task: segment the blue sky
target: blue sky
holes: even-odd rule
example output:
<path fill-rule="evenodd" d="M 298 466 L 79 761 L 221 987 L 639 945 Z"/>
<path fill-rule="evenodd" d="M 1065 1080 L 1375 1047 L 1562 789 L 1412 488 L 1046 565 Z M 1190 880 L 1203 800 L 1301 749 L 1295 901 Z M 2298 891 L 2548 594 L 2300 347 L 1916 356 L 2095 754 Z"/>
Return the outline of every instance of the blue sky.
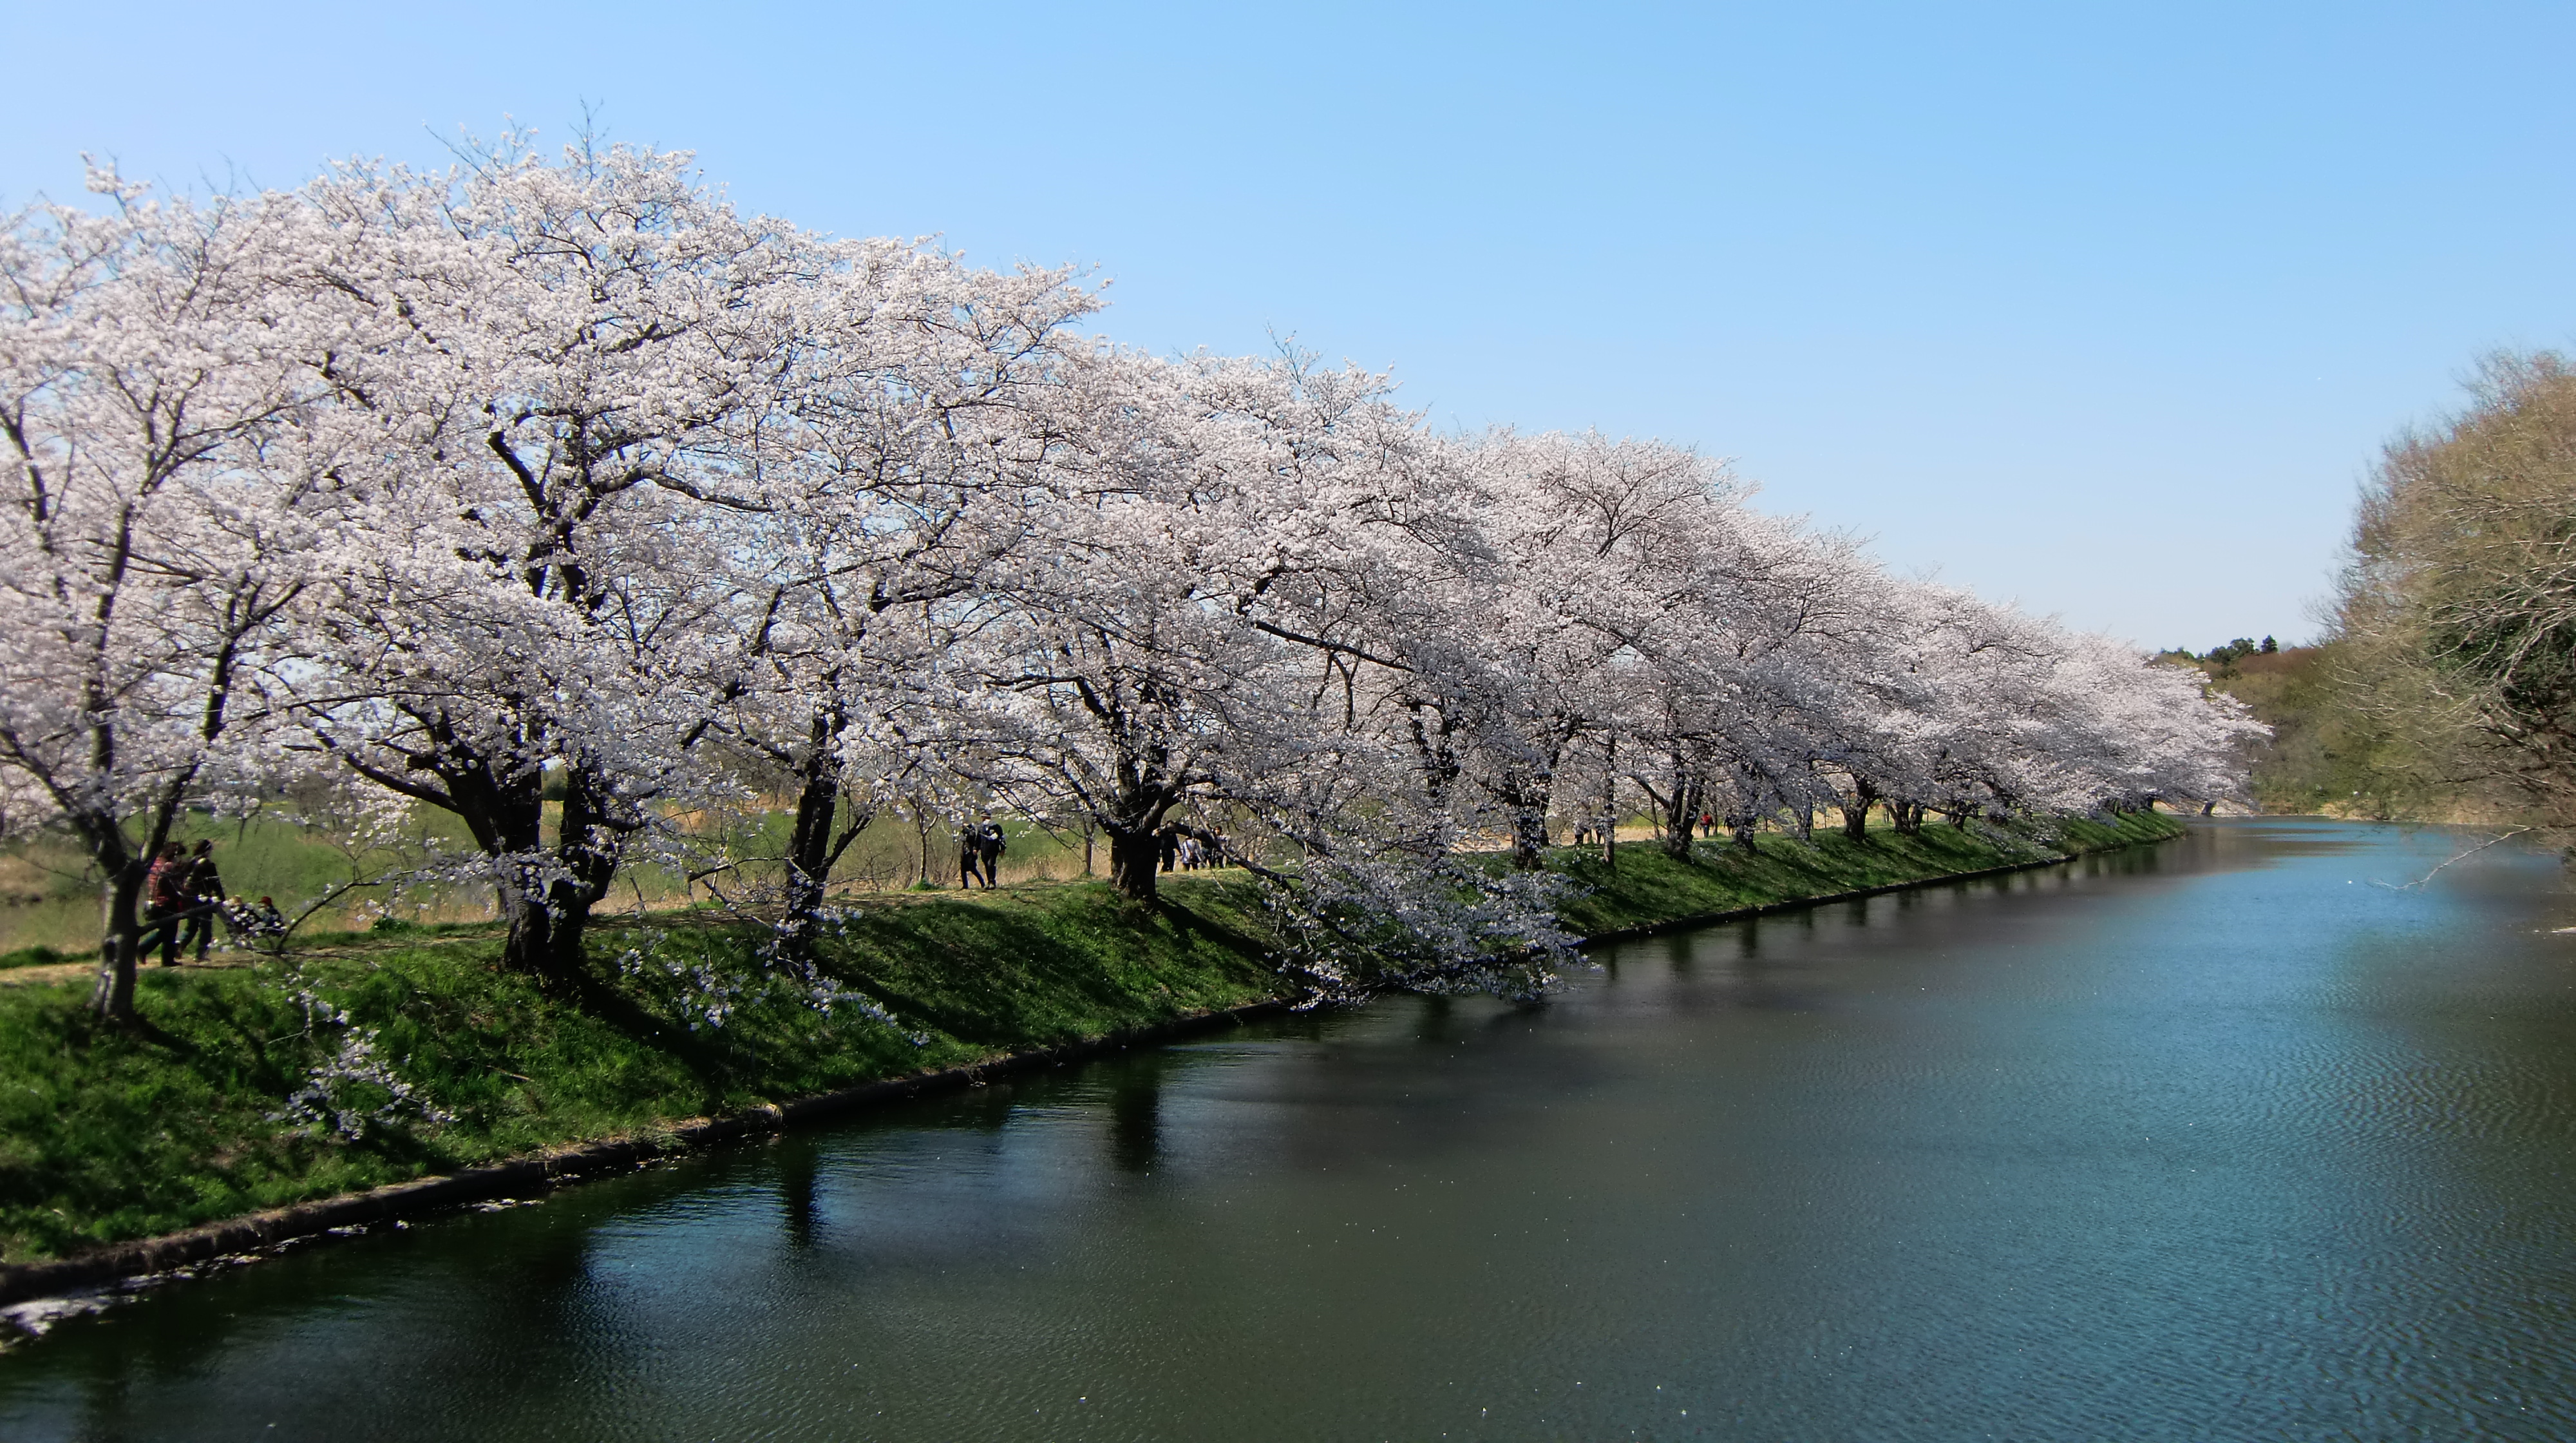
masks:
<path fill-rule="evenodd" d="M 437 160 L 442 137 L 516 118 L 559 140 L 590 103 L 612 138 L 693 151 L 741 205 L 842 234 L 939 234 L 980 262 L 1083 263 L 1112 285 L 1103 331 L 1147 349 L 1260 350 L 1271 333 L 1399 375 L 1405 397 L 1445 422 L 1661 435 L 1734 460 L 1772 507 L 1870 535 L 1886 561 L 2154 645 L 2310 634 L 2361 475 L 2390 433 L 2457 403 L 2457 378 L 2487 348 L 2576 343 L 2576 113 L 2563 102 L 2576 6 L 2528 4 L 1908 5 L 1272 7 L 347 5 L 24 7 L 12 18 L 13 83 L 0 91 L 0 198 L 76 194 L 83 150 L 149 178 L 293 184 L 334 154 Z"/>

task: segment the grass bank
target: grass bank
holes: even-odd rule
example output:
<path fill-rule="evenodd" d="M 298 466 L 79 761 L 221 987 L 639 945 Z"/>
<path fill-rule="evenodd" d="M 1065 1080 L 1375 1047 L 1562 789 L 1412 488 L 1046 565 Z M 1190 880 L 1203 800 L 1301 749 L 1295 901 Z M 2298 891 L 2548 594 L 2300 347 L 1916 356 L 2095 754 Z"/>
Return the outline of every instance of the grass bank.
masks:
<path fill-rule="evenodd" d="M 1560 850 L 1550 863 L 1576 886 L 1558 910 L 1568 927 L 1589 937 L 1615 935 L 1784 903 L 1935 880 L 1968 873 L 2061 860 L 2069 856 L 2179 836 L 2186 825 L 2171 816 L 2140 814 L 2104 821 L 2058 819 L 2041 828 L 1954 827 L 1933 822 L 1911 835 L 1875 830 L 1859 842 L 1820 828 L 1808 844 L 1780 835 L 1762 835 L 1750 851 L 1719 841 L 1701 841 L 1689 863 L 1671 858 L 1654 844 L 1621 843 L 1614 868 L 1605 864 L 1598 847 Z"/>
<path fill-rule="evenodd" d="M 494 1162 L 566 1142 L 665 1129 L 673 1122 L 1092 1038 L 1280 996 L 1282 983 L 1263 958 L 1264 917 L 1254 888 L 1237 873 L 1167 878 L 1164 908 L 1138 909 L 1096 882 L 1032 885 L 986 893 L 889 895 L 857 910 L 821 950 L 819 978 L 791 984 L 755 966 L 756 932 L 688 912 L 596 928 L 586 1000 L 555 996 L 498 967 L 495 929 L 473 924 L 323 938 L 291 957 L 209 968 L 146 969 L 137 1003 L 147 1027 L 133 1034 L 94 1026 L 77 976 L 0 986 L 0 1261 L 28 1262 L 291 1203 Z M 1687 864 L 1646 845 L 1622 844 L 1615 872 L 1591 849 L 1561 849 L 1550 862 L 1574 884 L 1561 910 L 1574 929 L 1594 935 L 2054 858 L 2178 834 L 2178 821 L 2061 822 L 2048 837 L 1929 827 L 1912 837 L 1874 831 L 1864 843 L 1822 833 L 1812 846 L 1769 835 L 1750 853 L 1709 843 Z"/>
<path fill-rule="evenodd" d="M 94 1025 L 82 979 L 0 988 L 0 1260 L 21 1262 L 344 1191 L 482 1164 L 547 1147 L 1082 1039 L 1271 997 L 1281 985 L 1245 932 L 1260 925 L 1251 886 L 1239 880 L 1181 878 L 1158 913 L 1127 905 L 1100 883 L 893 897 L 860 912 L 822 950 L 824 980 L 841 995 L 825 1013 L 805 989 L 762 976 L 749 930 L 682 915 L 595 931 L 589 1002 L 551 995 L 497 965 L 500 938 L 488 924 L 335 938 L 291 958 L 233 967 L 147 968 L 141 979 L 139 1034 Z"/>

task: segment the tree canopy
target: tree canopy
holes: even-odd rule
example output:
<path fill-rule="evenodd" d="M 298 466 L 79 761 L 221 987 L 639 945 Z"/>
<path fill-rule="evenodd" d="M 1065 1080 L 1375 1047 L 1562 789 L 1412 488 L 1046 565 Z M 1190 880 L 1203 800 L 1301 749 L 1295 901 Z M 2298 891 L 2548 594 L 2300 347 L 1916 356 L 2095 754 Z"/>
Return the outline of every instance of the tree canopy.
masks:
<path fill-rule="evenodd" d="M 2434 427 L 2405 432 L 2390 444 L 2363 494 L 2355 525 L 2352 560 L 2338 588 L 2333 687 L 2323 703 L 2335 716 L 2339 739 L 2379 810 L 2412 815 L 2460 802 L 2557 826 L 2576 819 L 2576 369 L 2554 352 L 2491 356 L 2476 372 L 2468 406 Z"/>

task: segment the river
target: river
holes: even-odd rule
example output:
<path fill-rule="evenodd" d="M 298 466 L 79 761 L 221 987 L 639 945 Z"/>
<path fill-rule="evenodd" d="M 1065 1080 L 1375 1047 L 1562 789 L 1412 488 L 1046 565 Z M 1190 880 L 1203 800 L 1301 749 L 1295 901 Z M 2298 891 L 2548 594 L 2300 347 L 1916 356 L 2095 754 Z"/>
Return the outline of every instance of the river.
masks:
<path fill-rule="evenodd" d="M 1542 1009 L 1404 998 L 1016 1081 L 569 1189 L 548 1200 L 382 1230 L 139 1294 L 0 1354 L 0 1438 L 32 1440 L 1992 1439 L 2576 1438 L 2576 935 L 2576 903 L 2551 856 L 2493 846 L 2412 884 L 2474 837 L 2305 820 L 2237 820 L 2153 848 L 1616 946 Z"/>

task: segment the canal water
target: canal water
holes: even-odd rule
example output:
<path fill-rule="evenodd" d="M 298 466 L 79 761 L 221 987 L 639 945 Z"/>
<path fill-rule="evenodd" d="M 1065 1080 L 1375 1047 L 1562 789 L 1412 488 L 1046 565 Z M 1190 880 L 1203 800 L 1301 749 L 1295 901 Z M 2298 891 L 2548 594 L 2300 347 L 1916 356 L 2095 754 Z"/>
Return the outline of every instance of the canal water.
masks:
<path fill-rule="evenodd" d="M 2497 845 L 2416 882 L 2475 836 L 2317 821 L 2204 824 L 2183 841 L 2012 875 L 1617 946 L 1545 1008 L 1412 1000 L 1234 1032 L 581 1186 L 543 1203 L 422 1222 L 145 1292 L 0 1353 L 0 1439 L 143 1440 L 2535 1439 L 2576 1438 L 2576 934 L 2576 904 L 2553 857 Z"/>

